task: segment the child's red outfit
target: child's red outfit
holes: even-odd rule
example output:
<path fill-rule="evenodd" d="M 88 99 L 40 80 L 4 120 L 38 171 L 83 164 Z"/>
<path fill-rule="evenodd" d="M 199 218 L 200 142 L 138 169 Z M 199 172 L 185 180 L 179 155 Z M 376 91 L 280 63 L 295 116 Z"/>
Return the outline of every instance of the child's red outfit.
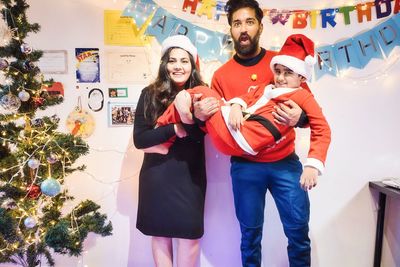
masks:
<path fill-rule="evenodd" d="M 275 88 L 271 85 L 260 85 L 258 88 L 238 98 L 231 99 L 228 103 L 237 103 L 241 105 L 245 108 L 245 112 L 251 114 L 241 127 L 240 131 L 236 131 L 229 127 L 228 122 L 230 110 L 230 105 L 226 105 L 222 99 L 220 110 L 212 116 L 206 122 L 206 130 L 216 148 L 224 154 L 236 156 L 257 155 L 260 150 L 270 152 L 276 156 L 276 160 L 290 155 L 294 150 L 295 131 L 292 127 L 276 124 L 272 115 L 275 106 L 279 103 L 291 99 L 297 103 L 306 113 L 309 119 L 311 131 L 311 140 L 309 153 L 305 166 L 312 166 L 318 169 L 320 173 L 323 171 L 328 148 L 330 141 L 330 128 L 323 115 L 320 107 L 310 92 L 304 89 L 282 88 Z M 157 121 L 158 125 L 180 122 L 180 118 L 173 103 Z M 211 96 L 219 99 L 221 98 L 215 91 L 203 86 L 199 86 L 192 89 L 186 90 L 192 95 L 200 92 L 203 98 Z M 278 145 L 281 149 L 275 149 Z"/>

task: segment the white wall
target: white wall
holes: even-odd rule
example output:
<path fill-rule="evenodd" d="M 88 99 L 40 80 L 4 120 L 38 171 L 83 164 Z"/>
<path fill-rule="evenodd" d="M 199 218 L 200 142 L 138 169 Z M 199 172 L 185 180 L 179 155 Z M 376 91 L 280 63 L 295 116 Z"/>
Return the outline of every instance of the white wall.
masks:
<path fill-rule="evenodd" d="M 384 60 L 374 60 L 362 70 L 353 70 L 344 77 L 326 76 L 310 85 L 332 128 L 332 141 L 325 175 L 321 178 L 318 186 L 310 192 L 312 214 L 310 223 L 313 254 L 313 266 L 334 267 L 359 267 L 372 266 L 377 208 L 377 195 L 369 190 L 368 181 L 390 176 L 400 176 L 400 151 L 399 125 L 400 104 L 399 49 L 396 48 L 393 65 Z M 136 230 L 137 188 L 138 174 L 143 154 L 132 147 L 132 128 L 107 128 L 106 106 L 102 111 L 94 114 L 96 119 L 96 132 L 87 140 L 91 148 L 90 154 L 79 161 L 88 165 L 86 173 L 75 173 L 68 178 L 66 185 L 77 201 L 88 198 L 99 203 L 112 221 L 114 227 L 113 236 L 104 238 L 92 234 L 85 243 L 85 250 L 81 257 L 56 256 L 57 267 L 86 266 L 104 267 L 108 266 L 151 267 L 152 263 L 149 239 Z M 30 0 L 29 18 L 31 22 L 38 22 L 42 28 L 40 32 L 29 37 L 28 41 L 35 49 L 68 49 L 68 74 L 51 76 L 64 83 L 66 92 L 64 104 L 48 110 L 61 116 L 61 130 L 65 130 L 64 124 L 67 115 L 73 108 L 80 94 L 87 104 L 87 90 L 75 90 L 74 61 L 74 47 L 99 47 L 102 57 L 106 50 L 127 48 L 103 46 L 103 9 L 123 9 L 129 2 L 120 0 Z M 201 267 L 240 267 L 239 238 L 239 229 L 235 218 L 229 173 L 228 159 L 217 152 L 211 145 L 207 145 L 208 182 L 205 221 L 205 234 L 202 240 Z M 268 195 L 263 246 L 264 266 L 273 267 L 287 266 L 286 243 L 272 198 Z M 399 200 L 388 200 L 382 266 L 400 266 L 400 253 Z M 359 24 L 353 19 L 352 25 L 344 26 L 340 20 L 334 29 L 298 30 L 323 44 L 331 44 L 370 29 L 379 22 L 374 18 L 372 22 Z M 262 7 L 317 9 L 327 7 L 343 6 L 345 1 L 326 1 L 322 6 L 315 0 L 299 5 L 297 1 L 265 1 L 260 1 Z M 290 27 L 274 26 L 265 21 L 262 42 L 265 46 L 280 44 L 293 31 Z M 198 20 L 196 16 L 183 14 L 179 10 L 184 0 L 164 1 L 156 2 L 180 18 Z M 307 151 L 308 137 L 307 129 L 298 132 L 298 154 L 304 157 Z M 146 49 L 148 56 L 155 59 L 151 67 L 153 71 L 157 68 L 160 45 L 156 42 Z M 202 26 L 218 30 L 227 30 L 225 20 L 219 24 L 202 18 Z M 219 63 L 203 64 L 204 75 L 208 80 Z M 141 86 L 129 85 L 129 101 L 135 100 L 140 92 Z M 110 84 L 103 82 L 99 86 L 105 91 Z M 380 71 L 387 74 L 373 79 Z M 104 68 L 102 68 L 102 81 L 104 80 Z M 104 56 L 100 60 L 104 67 Z"/>

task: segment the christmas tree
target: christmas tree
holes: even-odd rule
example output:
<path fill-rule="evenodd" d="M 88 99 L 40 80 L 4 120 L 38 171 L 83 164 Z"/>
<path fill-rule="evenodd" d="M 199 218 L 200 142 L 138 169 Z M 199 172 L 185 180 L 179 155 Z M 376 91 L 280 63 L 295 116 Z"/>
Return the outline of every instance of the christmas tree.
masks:
<path fill-rule="evenodd" d="M 104 236 L 111 235 L 112 227 L 111 222 L 107 222 L 106 216 L 98 211 L 100 206 L 89 200 L 83 201 L 71 210 L 65 210 L 65 203 L 73 199 L 62 186 L 68 174 L 76 171 L 83 170 L 85 166 L 74 166 L 74 162 L 81 156 L 87 154 L 89 149 L 86 143 L 78 136 L 57 132 L 59 118 L 55 115 L 51 116 L 37 117 L 37 111 L 63 102 L 63 95 L 53 95 L 46 90 L 54 81 L 45 80 L 36 63 L 42 55 L 41 51 L 33 50 L 29 44 L 24 42 L 28 34 L 38 32 L 40 28 L 36 23 L 30 24 L 26 16 L 27 4 L 25 0 L 0 0 L 1 17 L 0 22 L 0 216 L 0 263 L 12 263 L 24 266 L 38 266 L 45 262 L 51 266 L 55 265 L 52 253 L 68 254 L 72 256 L 81 255 L 83 242 L 90 231 Z"/>

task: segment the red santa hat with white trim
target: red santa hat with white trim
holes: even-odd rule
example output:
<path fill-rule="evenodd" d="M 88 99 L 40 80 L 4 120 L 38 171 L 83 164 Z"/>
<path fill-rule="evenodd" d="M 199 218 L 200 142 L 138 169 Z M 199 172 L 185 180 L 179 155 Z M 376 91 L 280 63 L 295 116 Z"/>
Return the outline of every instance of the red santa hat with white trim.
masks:
<path fill-rule="evenodd" d="M 273 57 L 270 63 L 270 67 L 273 71 L 275 64 L 279 64 L 283 65 L 292 70 L 292 71 L 301 75 L 310 81 L 312 76 L 313 66 L 317 61 L 315 56 L 314 45 L 313 41 L 307 37 L 301 34 L 293 34 L 288 37 L 285 42 L 281 49 L 277 55 Z"/>
<path fill-rule="evenodd" d="M 199 70 L 200 68 L 198 54 L 197 49 L 186 35 L 173 35 L 166 38 L 162 43 L 161 56 L 163 56 L 166 51 L 170 48 L 173 47 L 180 48 L 186 51 L 190 54 L 191 54 Z"/>

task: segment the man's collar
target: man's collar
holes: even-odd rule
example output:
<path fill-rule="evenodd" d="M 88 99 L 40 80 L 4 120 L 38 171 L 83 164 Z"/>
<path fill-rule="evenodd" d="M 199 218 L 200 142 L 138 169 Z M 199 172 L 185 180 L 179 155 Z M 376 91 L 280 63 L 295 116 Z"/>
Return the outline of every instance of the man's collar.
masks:
<path fill-rule="evenodd" d="M 261 52 L 256 56 L 252 58 L 245 58 L 247 59 L 240 58 L 236 53 L 233 57 L 234 60 L 241 65 L 246 66 L 253 66 L 259 63 L 266 53 L 266 50 L 263 48 L 261 48 Z"/>

